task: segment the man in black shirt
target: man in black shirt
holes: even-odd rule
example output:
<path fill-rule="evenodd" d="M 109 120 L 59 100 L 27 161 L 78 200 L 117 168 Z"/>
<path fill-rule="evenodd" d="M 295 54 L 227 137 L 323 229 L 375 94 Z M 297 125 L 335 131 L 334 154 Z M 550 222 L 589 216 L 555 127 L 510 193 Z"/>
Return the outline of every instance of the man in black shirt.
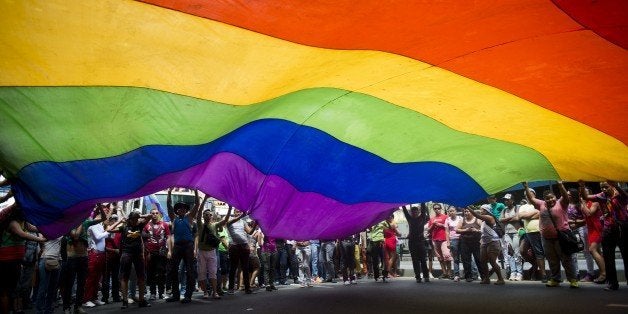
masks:
<path fill-rule="evenodd" d="M 424 233 L 424 226 L 429 219 L 427 207 L 424 203 L 420 203 L 421 211 L 417 205 L 407 205 L 402 207 L 405 216 L 409 226 L 408 242 L 409 250 L 411 254 L 413 269 L 415 274 L 416 282 L 419 283 L 422 281 L 421 274 L 422 272 L 425 282 L 429 282 L 429 272 L 426 261 L 426 253 L 424 244 L 425 240 Z M 410 207 L 410 213 L 408 213 L 407 207 Z"/>

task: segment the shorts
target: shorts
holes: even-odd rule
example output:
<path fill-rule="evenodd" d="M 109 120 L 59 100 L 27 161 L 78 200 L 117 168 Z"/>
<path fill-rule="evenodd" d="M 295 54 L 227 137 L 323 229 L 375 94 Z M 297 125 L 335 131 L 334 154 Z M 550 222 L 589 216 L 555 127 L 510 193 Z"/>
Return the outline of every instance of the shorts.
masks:
<path fill-rule="evenodd" d="M 257 269 L 259 269 L 261 265 L 260 264 L 260 260 L 258 256 L 253 251 L 249 257 L 249 270 L 251 271 Z"/>
<path fill-rule="evenodd" d="M 199 250 L 198 253 L 197 261 L 198 277 L 199 281 L 206 278 L 213 279 L 217 279 L 217 272 L 218 264 L 217 260 L 216 249 L 207 251 L 205 250 Z"/>
<path fill-rule="evenodd" d="M 488 256 L 493 256 L 498 257 L 502 251 L 502 248 L 501 241 L 492 241 L 488 243 L 480 245 L 480 255 L 484 257 L 486 253 L 487 255 Z"/>
<path fill-rule="evenodd" d="M 143 258 L 141 254 L 135 254 L 126 252 L 122 252 L 120 260 L 120 272 L 119 276 L 121 280 L 128 281 L 131 273 L 131 266 L 134 266 L 138 281 L 145 281 L 145 269 L 144 262 Z"/>
<path fill-rule="evenodd" d="M 534 232 L 532 233 L 526 233 L 526 236 L 534 254 L 536 259 L 542 259 L 545 257 L 544 254 L 540 232 Z"/>
<path fill-rule="evenodd" d="M 433 241 L 434 247 L 434 253 L 438 260 L 441 261 L 452 261 L 452 258 L 450 250 L 447 245 L 447 241 L 435 241 L 437 240 Z"/>

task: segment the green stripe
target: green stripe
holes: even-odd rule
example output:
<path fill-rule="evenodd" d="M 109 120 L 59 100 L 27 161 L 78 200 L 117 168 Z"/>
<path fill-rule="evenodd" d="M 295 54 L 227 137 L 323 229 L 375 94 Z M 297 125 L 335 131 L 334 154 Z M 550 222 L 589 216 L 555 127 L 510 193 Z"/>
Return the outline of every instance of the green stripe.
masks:
<path fill-rule="evenodd" d="M 530 148 L 511 143 L 456 131 L 426 116 L 367 95 L 333 88 L 322 88 L 303 90 L 257 104 L 246 106 L 233 106 L 149 89 L 129 87 L 0 87 L 0 123 L 2 130 L 0 137 L 0 165 L 11 173 L 15 173 L 22 167 L 36 161 L 65 161 L 98 158 L 121 154 L 145 145 L 157 144 L 192 145 L 209 142 L 251 121 L 267 118 L 283 119 L 317 128 L 347 143 L 371 152 L 391 162 L 440 161 L 456 166 L 467 173 L 489 192 L 507 188 L 502 182 L 511 182 L 530 177 L 539 178 L 554 178 L 558 175 L 545 157 Z"/>

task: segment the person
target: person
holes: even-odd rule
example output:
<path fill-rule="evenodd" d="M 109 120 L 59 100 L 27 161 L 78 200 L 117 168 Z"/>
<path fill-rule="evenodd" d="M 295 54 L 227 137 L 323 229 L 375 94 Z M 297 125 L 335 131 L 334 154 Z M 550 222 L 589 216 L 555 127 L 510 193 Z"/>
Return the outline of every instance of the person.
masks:
<path fill-rule="evenodd" d="M 459 235 L 457 232 L 457 227 L 463 218 L 458 215 L 456 206 L 450 206 L 447 211 L 448 216 L 445 222 L 445 228 L 448 235 L 449 243 L 448 243 L 450 251 L 452 256 L 453 262 L 453 280 L 456 282 L 460 281 L 460 273 L 459 269 L 460 259 L 460 248 Z"/>
<path fill-rule="evenodd" d="M 383 249 L 384 236 L 385 220 L 371 227 L 369 234 L 371 238 L 371 258 L 373 273 L 373 277 L 375 281 L 378 281 L 380 276 L 380 260 L 383 268 L 382 275 L 382 282 L 386 282 L 386 278 L 388 274 L 388 266 L 385 262 L 384 257 L 384 247 Z"/>
<path fill-rule="evenodd" d="M 35 230 L 34 227 L 25 222 L 20 209 L 16 206 L 11 210 L 0 228 L 0 279 L 0 310 L 1 313 L 9 313 L 10 305 L 10 298 L 15 292 L 20 276 L 20 268 L 23 257 L 25 253 L 25 240 L 35 241 L 41 243 L 47 241 L 44 237 L 31 234 L 27 230 Z"/>
<path fill-rule="evenodd" d="M 36 294 L 36 307 L 37 313 L 50 314 L 54 312 L 54 306 L 57 296 L 58 284 L 61 268 L 61 242 L 63 237 L 59 237 L 45 242 L 44 242 L 41 256 L 38 264 L 39 280 L 39 285 Z"/>
<path fill-rule="evenodd" d="M 309 240 L 310 244 L 311 258 L 311 268 L 313 280 L 314 283 L 319 283 L 323 280 L 319 277 L 319 252 L 321 247 L 320 242 L 318 239 L 311 239 L 313 240 Z"/>
<path fill-rule="evenodd" d="M 509 193 L 504 195 L 503 199 L 506 207 L 502 211 L 499 219 L 502 224 L 504 224 L 505 238 L 505 245 L 503 251 L 503 255 L 510 273 L 509 278 L 510 281 L 521 281 L 523 278 L 523 262 L 520 250 L 520 244 L 519 229 L 522 227 L 518 215 L 518 208 L 515 204 L 512 194 Z"/>
<path fill-rule="evenodd" d="M 470 214 L 476 218 L 483 221 L 481 225 L 480 252 L 480 259 L 482 263 L 482 267 L 477 267 L 483 271 L 481 284 L 490 284 L 490 275 L 488 269 L 489 263 L 492 267 L 492 272 L 496 273 L 498 280 L 493 284 L 500 285 L 504 285 L 505 283 L 501 271 L 501 269 L 497 261 L 498 256 L 501 250 L 501 238 L 496 231 L 497 218 L 494 216 L 490 206 L 482 205 L 481 209 L 481 213 L 477 213 L 471 208 L 469 208 Z"/>
<path fill-rule="evenodd" d="M 105 240 L 106 260 L 105 272 L 102 279 L 102 300 L 105 304 L 109 302 L 109 296 L 111 295 L 113 302 L 121 302 L 120 291 L 119 273 L 120 263 L 120 247 L 121 233 L 109 233 Z M 107 228 L 118 221 L 118 214 L 111 214 L 106 225 Z"/>
<path fill-rule="evenodd" d="M 89 239 L 88 262 L 88 268 L 87 279 L 85 285 L 85 291 L 83 299 L 86 302 L 82 305 L 89 308 L 98 305 L 103 305 L 106 303 L 97 299 L 98 295 L 98 286 L 105 272 L 106 264 L 106 251 L 105 246 L 106 238 L 109 234 L 104 227 L 108 220 L 108 215 L 105 211 L 106 204 L 97 204 L 97 207 L 94 212 L 105 216 L 101 218 L 102 222 L 89 227 L 87 231 Z"/>
<path fill-rule="evenodd" d="M 99 213 L 93 220 L 89 219 L 84 220 L 79 226 L 70 231 L 66 239 L 66 244 L 67 258 L 62 271 L 63 276 L 62 280 L 63 290 L 63 303 L 64 311 L 69 311 L 72 301 L 72 293 L 75 280 L 76 280 L 76 295 L 74 301 L 74 309 L 75 313 L 84 313 L 83 304 L 83 299 L 85 288 L 85 284 L 88 272 L 88 236 L 87 231 L 90 226 L 101 223 L 103 218 L 107 216 L 103 213 Z"/>
<path fill-rule="evenodd" d="M 167 239 L 171 236 L 170 227 L 168 223 L 161 220 L 160 213 L 157 208 L 152 208 L 150 212 L 150 220 L 145 226 L 143 232 L 148 235 L 146 242 L 147 282 L 150 292 L 149 301 L 157 300 L 157 296 L 162 300 L 165 290 L 165 284 L 167 256 L 168 249 L 167 244 Z"/>
<path fill-rule="evenodd" d="M 233 208 L 230 204 L 227 214 L 223 220 L 223 223 L 227 225 L 227 229 L 231 238 L 231 242 L 229 246 L 230 266 L 229 275 L 228 294 L 233 295 L 237 270 L 239 265 L 243 278 L 250 278 L 249 267 L 249 257 L 250 253 L 248 237 L 254 230 L 254 226 L 251 226 L 243 221 L 244 213 L 239 213 L 236 218 L 229 220 Z M 250 280 L 244 280 L 245 294 L 252 294 L 253 292 L 250 286 Z"/>
<path fill-rule="evenodd" d="M 312 276 L 310 268 L 311 256 L 310 244 L 309 241 L 296 241 L 294 247 L 300 271 L 303 276 L 303 278 L 300 282 L 301 287 L 312 287 Z"/>
<path fill-rule="evenodd" d="M 619 246 L 624 264 L 624 271 L 628 266 L 628 262 L 626 254 L 628 254 L 628 196 L 626 192 L 619 187 L 617 183 L 609 180 L 600 183 L 601 192 L 593 195 L 588 195 L 583 181 L 579 181 L 580 192 L 584 199 L 587 200 L 598 202 L 602 208 L 603 212 L 602 248 L 606 272 L 606 279 L 608 283 L 605 291 L 614 291 L 619 289 L 615 259 L 615 249 Z"/>
<path fill-rule="evenodd" d="M 432 208 L 436 215 L 430 219 L 428 223 L 428 232 L 430 232 L 435 254 L 441 266 L 442 272 L 440 279 L 452 278 L 451 275 L 451 259 L 452 261 L 451 253 L 448 246 L 449 239 L 445 227 L 445 223 L 448 216 L 442 213 L 442 205 L 439 203 L 435 203 Z"/>
<path fill-rule="evenodd" d="M 139 288 L 139 298 L 138 307 L 150 307 L 150 305 L 145 299 L 145 292 L 146 288 L 145 281 L 145 267 L 144 254 L 143 237 L 148 237 L 143 231 L 151 215 L 142 216 L 139 211 L 134 211 L 129 214 L 128 220 L 122 219 L 109 227 L 106 231 L 114 233 L 117 232 L 121 233 L 121 238 L 120 245 L 121 249 L 120 272 L 120 285 L 122 293 L 122 309 L 128 308 L 128 284 L 132 266 L 134 267 L 137 279 L 137 284 Z"/>
<path fill-rule="evenodd" d="M 269 292 L 276 290 L 275 284 L 275 276 L 277 265 L 277 249 L 275 241 L 273 237 L 268 236 L 261 232 L 262 235 L 261 240 L 261 252 L 263 268 L 263 274 L 266 285 L 265 289 Z"/>
<path fill-rule="evenodd" d="M 586 240 L 588 237 L 588 231 L 586 225 L 586 221 L 583 209 L 586 206 L 579 193 L 578 189 L 572 188 L 568 190 L 569 203 L 567 210 L 568 223 L 570 228 L 573 232 L 578 233 L 583 242 L 584 246 L 583 254 L 586 262 L 587 272 L 580 282 L 592 282 L 594 277 L 594 270 L 593 259 L 589 249 L 588 241 Z M 572 263 L 577 276 L 580 274 L 579 270 L 577 254 L 572 254 Z"/>
<path fill-rule="evenodd" d="M 218 249 L 219 271 L 217 275 L 218 288 L 218 294 L 222 297 L 227 289 L 228 276 L 229 272 L 229 266 L 230 264 L 228 250 L 230 240 L 229 235 L 227 229 L 224 225 L 217 225 L 217 229 L 218 235 L 220 242 Z M 223 221 L 217 216 L 216 219 L 219 221 Z"/>
<path fill-rule="evenodd" d="M 569 230 L 567 211 L 569 200 L 569 196 L 562 182 L 558 181 L 558 186 L 561 196 L 558 200 L 555 194 L 549 190 L 544 196 L 544 200 L 537 199 L 533 194 L 529 192 L 527 182 L 522 182 L 528 198 L 539 208 L 539 225 L 542 238 L 543 248 L 550 267 L 550 275 L 545 287 L 559 287 L 561 280 L 561 275 L 560 266 L 562 265 L 571 288 L 579 288 L 578 281 L 571 260 L 571 254 L 563 253 L 559 244 L 558 237 L 558 230 Z"/>
<path fill-rule="evenodd" d="M 464 270 L 464 277 L 466 282 L 471 282 L 475 280 L 472 270 L 473 268 L 471 262 L 473 256 L 476 266 L 482 276 L 486 273 L 485 269 L 485 264 L 481 263 L 480 253 L 481 225 L 479 221 L 471 214 L 471 210 L 466 207 L 463 211 L 464 218 L 458 222 L 456 231 L 459 235 L 460 243 L 460 253 Z"/>
<path fill-rule="evenodd" d="M 532 189 L 528 188 L 526 193 L 524 190 L 524 196 L 527 203 L 520 206 L 518 212 L 519 218 L 523 221 L 525 233 L 525 240 L 520 242 L 525 245 L 520 245 L 520 255 L 527 255 L 526 244 L 530 246 L 534 255 L 535 260 L 535 264 L 531 269 L 537 268 L 539 275 L 536 279 L 540 279 L 542 283 L 546 283 L 547 279 L 545 269 L 545 254 L 543 248 L 539 225 L 539 210 L 533 205 L 529 203 L 528 194 L 535 195 L 536 192 Z"/>
<path fill-rule="evenodd" d="M 206 283 L 206 278 L 208 278 L 211 285 L 212 299 L 221 299 L 218 293 L 217 276 L 217 257 L 216 250 L 220 242 L 217 231 L 218 226 L 224 226 L 224 220 L 217 222 L 212 222 L 212 213 L 210 209 L 206 209 L 198 212 L 196 219 L 198 234 L 197 240 L 198 254 L 197 252 L 198 260 L 198 279 L 199 285 L 203 293 L 203 299 L 209 298 L 209 294 Z M 204 208 L 204 205 L 210 196 L 206 195 L 201 204 L 200 208 Z"/>
<path fill-rule="evenodd" d="M 385 262 L 389 271 L 389 276 L 394 277 L 398 277 L 397 270 L 397 243 L 398 227 L 393 215 L 392 214 L 385 220 L 384 237 L 384 254 Z"/>
<path fill-rule="evenodd" d="M 601 205 L 597 202 L 589 201 L 585 201 L 585 206 L 581 208 L 585 216 L 587 231 L 587 241 L 590 253 L 597 265 L 599 271 L 598 276 L 592 281 L 597 284 L 602 284 L 606 283 L 606 270 L 602 253 L 602 218 L 603 220 Z M 587 194 L 590 194 L 589 190 L 585 187 Z"/>
<path fill-rule="evenodd" d="M 194 220 L 200 207 L 200 204 L 197 190 L 195 190 L 194 205 L 191 210 L 188 204 L 181 202 L 172 205 L 172 188 L 169 188 L 167 196 L 167 206 L 172 228 L 172 240 L 169 244 L 167 255 L 171 262 L 170 272 L 169 275 L 171 282 L 172 295 L 165 301 L 170 302 L 182 301 L 180 303 L 190 303 L 196 279 L 194 265 L 194 237 L 193 230 Z M 179 266 L 182 260 L 186 275 L 186 286 L 184 298 L 180 300 L 179 273 Z"/>
<path fill-rule="evenodd" d="M 488 203 L 491 207 L 490 212 L 497 220 L 501 215 L 502 211 L 506 209 L 505 203 L 497 202 L 497 198 L 496 195 L 489 195 L 487 199 Z"/>
<path fill-rule="evenodd" d="M 411 257 L 413 270 L 415 275 L 415 279 L 418 284 L 422 282 L 421 274 L 426 282 L 430 282 L 429 271 L 426 262 L 426 253 L 424 243 L 425 239 L 424 234 L 424 227 L 429 219 L 428 210 L 425 203 L 421 203 L 419 212 L 419 206 L 415 205 L 408 205 L 401 207 L 408 224 L 409 232 L 407 237 L 408 239 L 408 245 Z M 410 207 L 410 214 L 408 211 L 407 207 Z"/>

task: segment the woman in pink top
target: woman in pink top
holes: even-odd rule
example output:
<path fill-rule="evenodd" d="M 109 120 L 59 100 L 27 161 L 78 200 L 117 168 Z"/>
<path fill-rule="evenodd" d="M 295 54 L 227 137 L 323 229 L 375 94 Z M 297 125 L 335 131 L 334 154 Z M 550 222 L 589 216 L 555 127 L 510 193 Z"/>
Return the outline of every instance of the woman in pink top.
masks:
<path fill-rule="evenodd" d="M 558 181 L 558 186 L 561 194 L 561 198 L 557 199 L 555 194 L 551 192 L 544 194 L 544 201 L 536 198 L 528 189 L 527 182 L 523 182 L 524 188 L 528 197 L 539 210 L 540 219 L 539 222 L 545 256 L 548 261 L 550 269 L 550 277 L 545 285 L 548 287 L 558 287 L 561 281 L 561 273 L 560 269 L 561 263 L 565 271 L 567 278 L 570 283 L 570 288 L 578 288 L 578 283 L 573 265 L 571 262 L 571 255 L 564 254 L 561 250 L 559 243 L 557 230 L 569 230 L 567 211 L 569 200 L 568 193 L 561 181 Z"/>
<path fill-rule="evenodd" d="M 442 213 L 442 207 L 440 203 L 435 203 L 432 208 L 435 213 L 435 217 L 431 218 L 428 224 L 428 232 L 430 232 L 434 247 L 434 253 L 435 253 L 443 271 L 442 275 L 440 277 L 441 279 L 450 278 L 451 274 L 451 265 L 452 257 L 448 245 L 449 239 L 445 227 L 446 220 L 448 216 Z"/>
<path fill-rule="evenodd" d="M 394 219 L 394 215 L 390 215 L 385 223 L 385 227 L 383 231 L 385 240 L 384 245 L 384 257 L 390 271 L 390 277 L 398 277 L 397 262 L 397 254 L 396 250 L 397 242 L 397 236 L 399 233 L 397 229 L 397 224 Z"/>

